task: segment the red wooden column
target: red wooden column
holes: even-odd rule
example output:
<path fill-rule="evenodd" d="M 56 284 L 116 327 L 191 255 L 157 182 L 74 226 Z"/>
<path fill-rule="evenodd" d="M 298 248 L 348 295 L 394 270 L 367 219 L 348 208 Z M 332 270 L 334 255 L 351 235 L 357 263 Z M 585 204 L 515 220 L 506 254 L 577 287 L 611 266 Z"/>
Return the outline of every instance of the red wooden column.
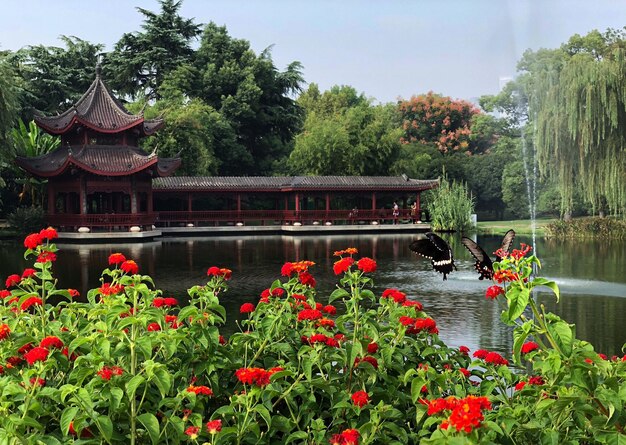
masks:
<path fill-rule="evenodd" d="M 80 201 L 80 214 L 87 214 L 87 202 L 86 183 L 86 179 L 83 174 L 82 176 L 81 174 L 80 183 L 79 197 Z"/>
<path fill-rule="evenodd" d="M 374 192 L 372 192 L 372 198 L 371 196 L 372 206 L 372 210 L 376 210 L 376 193 Z"/>
<path fill-rule="evenodd" d="M 420 200 L 421 192 L 417 192 L 416 195 L 416 212 L 417 220 L 421 221 L 421 205 Z"/>
<path fill-rule="evenodd" d="M 298 212 L 299 212 L 300 208 L 300 201 L 299 203 L 300 198 L 299 193 L 296 193 L 295 196 L 295 211 Z"/>

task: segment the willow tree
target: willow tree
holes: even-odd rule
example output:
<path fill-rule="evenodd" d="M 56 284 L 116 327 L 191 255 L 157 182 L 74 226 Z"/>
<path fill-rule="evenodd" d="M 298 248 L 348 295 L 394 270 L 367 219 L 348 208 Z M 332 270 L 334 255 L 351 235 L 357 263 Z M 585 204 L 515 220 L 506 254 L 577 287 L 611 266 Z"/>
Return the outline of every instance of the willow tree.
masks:
<path fill-rule="evenodd" d="M 539 165 L 542 173 L 555 178 L 560 186 L 563 212 L 567 216 L 572 210 L 574 191 L 580 189 L 584 198 L 592 207 L 594 213 L 607 209 L 613 214 L 624 214 L 626 207 L 626 33 L 608 30 L 605 34 L 594 31 L 583 37 L 576 35 L 558 50 L 541 50 L 536 53 L 526 53 L 519 67 L 528 71 L 528 91 L 530 99 L 530 117 L 534 124 Z"/>

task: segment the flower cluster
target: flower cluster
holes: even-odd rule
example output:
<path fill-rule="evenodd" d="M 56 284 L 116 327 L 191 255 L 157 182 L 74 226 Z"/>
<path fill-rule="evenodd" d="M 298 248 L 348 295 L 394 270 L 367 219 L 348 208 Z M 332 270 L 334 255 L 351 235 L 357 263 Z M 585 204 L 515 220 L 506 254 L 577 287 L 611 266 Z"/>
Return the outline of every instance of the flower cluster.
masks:
<path fill-rule="evenodd" d="M 196 394 L 197 395 L 204 395 L 209 396 L 213 395 L 213 390 L 206 386 L 198 386 L 190 385 L 186 390 L 187 392 Z"/>
<path fill-rule="evenodd" d="M 341 433 L 333 435 L 329 441 L 330 445 L 358 445 L 358 440 L 361 434 L 355 429 L 346 429 Z"/>
<path fill-rule="evenodd" d="M 415 318 L 407 316 L 401 316 L 398 321 L 403 325 L 407 327 L 406 332 L 408 334 L 417 334 L 421 332 L 427 332 L 430 334 L 438 334 L 438 329 L 435 320 L 429 317 L 421 318 Z"/>
<path fill-rule="evenodd" d="M 241 368 L 236 371 L 235 375 L 240 382 L 244 384 L 255 385 L 261 387 L 265 386 L 269 384 L 271 375 L 284 369 L 280 367 L 276 367 L 269 370 L 266 370 L 262 368 L 250 367 L 252 368 Z"/>
<path fill-rule="evenodd" d="M 317 309 L 304 309 L 297 314 L 297 320 L 300 321 L 306 321 L 304 320 L 312 321 L 317 320 L 323 318 L 323 315 L 321 311 Z"/>
<path fill-rule="evenodd" d="M 498 366 L 507 365 L 510 363 L 499 354 L 495 352 L 482 349 L 474 351 L 473 357 L 481 359 L 488 363 Z"/>
<path fill-rule="evenodd" d="M 505 293 L 505 291 L 502 287 L 495 285 L 488 287 L 486 291 L 486 295 L 485 295 L 487 299 L 495 299 L 500 295 L 506 294 Z"/>
<path fill-rule="evenodd" d="M 123 373 L 123 368 L 122 368 L 118 366 L 105 366 L 97 372 L 98 377 L 99 376 L 104 380 L 109 381 L 112 377 L 113 376 L 121 376 Z"/>
<path fill-rule="evenodd" d="M 165 298 L 159 297 L 153 299 L 152 305 L 157 308 L 164 307 L 168 307 L 177 306 L 178 304 L 178 300 L 172 297 L 167 297 Z"/>
<path fill-rule="evenodd" d="M 428 406 L 427 415 L 434 415 L 444 411 L 450 411 L 448 418 L 441 423 L 441 429 L 447 429 L 451 426 L 460 432 L 470 433 L 475 428 L 479 427 L 484 419 L 483 410 L 491 410 L 492 406 L 487 397 L 470 396 L 460 399 L 453 396 L 445 398 L 440 398 L 428 401 L 422 401 Z"/>
<path fill-rule="evenodd" d="M 230 279 L 232 275 L 232 270 L 225 268 L 221 268 L 214 266 L 211 267 L 207 269 L 207 276 L 211 276 L 220 277 L 225 281 L 230 280 Z"/>
<path fill-rule="evenodd" d="M 339 347 L 339 341 L 337 337 L 330 337 L 324 334 L 319 333 L 309 336 L 311 337 L 304 336 L 300 337 L 303 344 L 313 345 L 317 343 L 325 344 L 327 346 L 337 348 Z"/>
<path fill-rule="evenodd" d="M 334 263 L 333 268 L 335 275 L 339 275 L 348 271 L 355 261 L 352 257 L 344 257 Z"/>
<path fill-rule="evenodd" d="M 361 391 L 357 391 L 351 395 L 351 399 L 354 405 L 360 408 L 361 408 L 369 403 L 369 396 L 367 392 L 360 390 Z"/>

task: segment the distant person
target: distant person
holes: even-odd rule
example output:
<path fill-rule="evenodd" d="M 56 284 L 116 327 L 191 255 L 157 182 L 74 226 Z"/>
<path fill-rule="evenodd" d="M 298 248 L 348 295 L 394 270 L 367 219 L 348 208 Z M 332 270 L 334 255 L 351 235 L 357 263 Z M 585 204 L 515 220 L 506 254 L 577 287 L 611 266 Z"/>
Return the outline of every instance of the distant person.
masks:
<path fill-rule="evenodd" d="M 399 211 L 399 207 L 397 203 L 397 202 L 394 201 L 393 206 L 392 217 L 393 215 L 393 224 L 398 224 Z"/>
<path fill-rule="evenodd" d="M 410 210 L 411 220 L 414 225 L 416 223 L 417 209 L 417 203 L 415 202 L 411 205 Z"/>

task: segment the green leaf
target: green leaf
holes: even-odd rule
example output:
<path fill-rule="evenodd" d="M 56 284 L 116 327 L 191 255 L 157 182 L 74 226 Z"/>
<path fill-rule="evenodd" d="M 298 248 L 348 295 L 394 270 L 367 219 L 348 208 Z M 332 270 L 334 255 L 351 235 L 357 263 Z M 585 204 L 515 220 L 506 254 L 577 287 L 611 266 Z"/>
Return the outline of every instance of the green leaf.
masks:
<path fill-rule="evenodd" d="M 153 444 L 158 443 L 160 434 L 160 429 L 158 420 L 154 414 L 150 413 L 145 413 L 137 416 L 137 420 L 139 420 L 145 428 L 149 435 Z"/>
<path fill-rule="evenodd" d="M 306 432 L 302 431 L 296 431 L 288 436 L 286 442 L 285 440 L 285 445 L 286 445 L 293 442 L 294 441 L 301 441 L 298 443 L 306 443 L 304 442 L 308 439 L 308 435 Z"/>
<path fill-rule="evenodd" d="M 542 277 L 538 277 L 534 279 L 533 280 L 531 284 L 532 287 L 544 286 L 549 288 L 554 292 L 557 302 L 559 302 L 560 296 L 560 291 L 558 286 L 557 283 L 551 280 L 547 280 L 547 279 Z"/>
<path fill-rule="evenodd" d="M 427 383 L 425 379 L 422 377 L 417 377 L 412 380 L 411 385 L 411 396 L 413 403 L 417 403 L 417 402 L 421 396 L 421 390 L 423 386 Z"/>
<path fill-rule="evenodd" d="M 60 421 L 61 430 L 64 435 L 68 435 L 70 424 L 76 416 L 79 410 L 79 407 L 67 407 L 63 412 L 61 416 Z"/>
<path fill-rule="evenodd" d="M 150 336 L 146 335 L 141 337 L 136 340 L 136 344 L 138 349 L 144 356 L 144 360 L 149 360 L 152 356 L 152 341 Z"/>
<path fill-rule="evenodd" d="M 145 382 L 145 378 L 141 375 L 135 375 L 131 380 L 127 382 L 126 387 L 129 399 L 133 398 L 138 387 Z"/>
<path fill-rule="evenodd" d="M 345 289 L 341 288 L 336 288 L 331 294 L 329 298 L 328 303 L 330 304 L 334 301 L 340 298 L 349 297 L 350 295 Z"/>
<path fill-rule="evenodd" d="M 507 299 L 509 308 L 507 314 L 508 321 L 512 322 L 518 318 L 524 311 L 528 305 L 530 296 L 530 289 L 523 287 L 525 288 L 512 287 L 506 294 Z"/>
<path fill-rule="evenodd" d="M 268 410 L 264 405 L 259 404 L 254 407 L 254 411 L 258 413 L 263 419 L 268 427 L 271 425 L 272 420 L 271 415 Z"/>
<path fill-rule="evenodd" d="M 107 442 L 110 442 L 113 434 L 113 425 L 111 419 L 107 416 L 102 415 L 97 417 L 97 424 L 100 431 L 104 437 Z"/>
<path fill-rule="evenodd" d="M 547 322 L 547 328 L 550 334 L 553 338 L 565 356 L 567 357 L 571 356 L 572 352 L 573 340 L 573 335 L 572 331 L 570 327 L 565 321 L 560 320 L 555 322 Z"/>
<path fill-rule="evenodd" d="M 160 367 L 154 370 L 154 379 L 155 383 L 159 390 L 163 398 L 166 396 L 170 389 L 172 384 L 172 378 L 171 376 L 164 367 Z"/>
<path fill-rule="evenodd" d="M 362 355 L 363 351 L 361 343 L 358 340 L 354 342 L 346 345 L 347 361 L 346 365 L 347 369 L 352 369 L 356 358 Z"/>
<path fill-rule="evenodd" d="M 110 398 L 110 412 L 113 412 L 117 411 L 118 407 L 119 407 L 124 394 L 122 389 L 117 387 L 112 387 L 110 393 L 111 391 Z"/>
<path fill-rule="evenodd" d="M 522 347 L 529 335 L 533 327 L 533 321 L 527 321 L 521 326 L 516 327 L 514 331 L 514 341 L 513 354 L 514 362 L 519 365 L 521 363 L 520 356 Z"/>

